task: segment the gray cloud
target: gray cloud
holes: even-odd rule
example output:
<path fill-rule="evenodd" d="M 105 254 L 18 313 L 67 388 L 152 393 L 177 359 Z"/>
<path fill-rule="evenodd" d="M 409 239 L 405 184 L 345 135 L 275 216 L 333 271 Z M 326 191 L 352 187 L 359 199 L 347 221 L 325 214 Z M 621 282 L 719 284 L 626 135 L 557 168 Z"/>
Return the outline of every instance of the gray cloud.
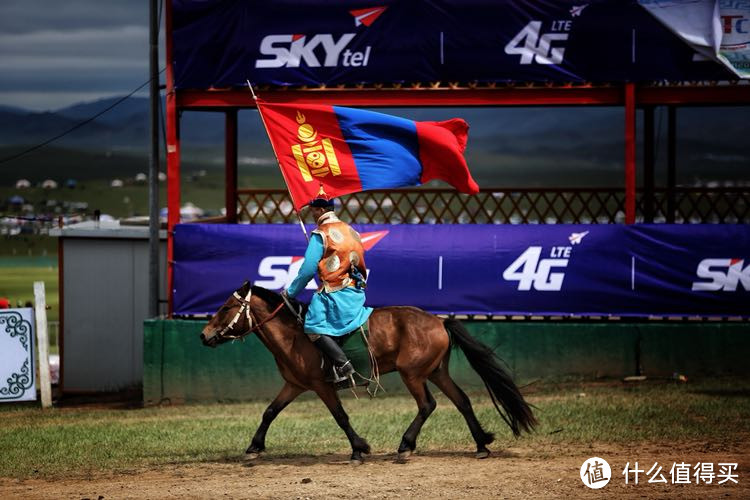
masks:
<path fill-rule="evenodd" d="M 78 69 L 73 73 L 66 70 L 51 70 L 47 68 L 28 70 L 21 75 L 5 76 L 0 82 L 0 91 L 46 91 L 52 93 L 63 91 L 68 92 L 73 90 L 82 91 L 90 90 L 99 92 L 106 91 L 129 91 L 141 84 L 148 78 L 146 69 L 135 71 L 129 68 L 113 68 L 103 71 L 97 68 Z"/>
<path fill-rule="evenodd" d="M 0 6 L 0 104 L 25 107 L 36 110 L 56 109 L 76 102 L 129 92 L 148 78 L 148 1 L 56 0 L 31 1 L 27 0 L 1 0 Z M 163 42 L 160 49 L 163 62 Z"/>
<path fill-rule="evenodd" d="M 73 30 L 43 30 L 21 34 L 0 34 L 0 54 L 8 54 L 24 56 L 47 55 L 112 55 L 116 57 L 126 55 L 133 56 L 147 49 L 148 40 L 148 31 L 146 26 L 125 25 L 107 29 L 99 28 L 81 28 Z"/>
<path fill-rule="evenodd" d="M 124 89 L 117 91 L 107 91 L 101 92 L 89 90 L 83 91 L 74 91 L 55 90 L 54 92 L 44 91 L 0 91 L 0 96 L 2 96 L 2 104 L 15 107 L 19 106 L 29 109 L 40 111 L 48 110 L 53 111 L 67 107 L 72 104 L 78 103 L 91 102 L 101 99 L 119 96 L 129 93 L 132 89 Z M 148 97 L 148 93 L 139 92 L 133 95 L 140 97 Z"/>
<path fill-rule="evenodd" d="M 72 31 L 82 29 L 98 28 L 103 29 L 127 25 L 148 26 L 148 1 L 110 0 L 1 0 L 0 5 L 0 33 L 17 34 L 48 30 Z"/>

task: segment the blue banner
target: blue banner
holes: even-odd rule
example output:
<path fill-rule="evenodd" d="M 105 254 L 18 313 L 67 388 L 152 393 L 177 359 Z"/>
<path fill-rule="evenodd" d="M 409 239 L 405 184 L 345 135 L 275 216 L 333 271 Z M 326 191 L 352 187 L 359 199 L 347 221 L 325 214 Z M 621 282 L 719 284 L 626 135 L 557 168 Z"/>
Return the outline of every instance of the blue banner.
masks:
<path fill-rule="evenodd" d="M 658 225 L 353 225 L 362 235 L 369 273 L 367 295 L 368 306 L 412 305 L 437 313 L 510 315 L 729 316 L 750 316 L 750 227 L 743 225 Z M 288 287 L 301 266 L 306 244 L 297 225 L 218 225 L 184 224 L 175 227 L 174 308 L 176 315 L 213 313 L 244 280 L 278 292 Z M 299 299 L 307 301 L 318 285 L 312 281 Z"/>
<path fill-rule="evenodd" d="M 178 88 L 243 87 L 249 79 L 253 84 L 302 85 L 451 81 L 468 82 L 545 81 L 588 82 L 737 79 L 733 73 L 714 60 L 700 55 L 635 1 L 521 0 L 383 0 L 379 2 L 345 1 L 276 0 L 272 2 L 253 2 L 242 0 L 173 0 L 173 27 L 175 84 Z M 713 19 L 706 19 L 706 26 L 713 26 Z"/>

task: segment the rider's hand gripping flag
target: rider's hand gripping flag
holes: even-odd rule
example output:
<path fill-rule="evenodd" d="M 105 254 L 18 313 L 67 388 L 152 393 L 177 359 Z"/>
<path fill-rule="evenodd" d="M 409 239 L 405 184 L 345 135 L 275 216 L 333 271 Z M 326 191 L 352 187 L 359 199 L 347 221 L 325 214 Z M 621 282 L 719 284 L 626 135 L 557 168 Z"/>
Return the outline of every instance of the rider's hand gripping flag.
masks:
<path fill-rule="evenodd" d="M 258 100 L 257 104 L 263 118 L 295 207 L 297 211 L 315 197 L 322 185 L 330 197 L 368 190 L 414 186 L 435 179 L 444 180 L 463 193 L 475 194 L 480 190 L 470 173 L 463 155 L 468 135 L 468 125 L 464 120 L 456 118 L 440 122 L 419 122 L 375 112 L 336 106 L 317 105 L 270 104 Z"/>

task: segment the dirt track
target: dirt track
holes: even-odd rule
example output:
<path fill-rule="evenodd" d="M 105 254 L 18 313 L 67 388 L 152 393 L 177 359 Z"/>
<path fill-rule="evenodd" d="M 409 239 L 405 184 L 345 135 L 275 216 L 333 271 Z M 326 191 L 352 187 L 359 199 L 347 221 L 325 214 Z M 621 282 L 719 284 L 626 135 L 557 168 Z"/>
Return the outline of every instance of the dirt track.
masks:
<path fill-rule="evenodd" d="M 721 448 L 714 444 L 696 443 L 672 445 L 588 446 L 535 449 L 518 447 L 495 452 L 488 460 L 476 460 L 471 454 L 458 452 L 434 452 L 413 456 L 407 464 L 395 463 L 395 455 L 372 455 L 361 467 L 350 466 L 345 455 L 283 458 L 267 455 L 249 465 L 239 461 L 166 466 L 113 473 L 101 473 L 89 478 L 32 479 L 28 480 L 0 479 L 0 498 L 249 498 L 282 498 L 286 499 L 434 497 L 443 498 L 582 498 L 750 498 L 750 449 L 740 440 Z M 657 460 L 668 482 L 671 463 L 730 462 L 738 462 L 739 484 L 681 485 L 648 484 L 646 475 L 641 477 L 641 484 L 625 485 L 622 470 L 626 462 L 636 462 L 647 470 Z M 590 490 L 581 483 L 579 470 L 584 460 L 594 455 L 604 458 L 612 467 L 612 480 L 601 490 Z"/>

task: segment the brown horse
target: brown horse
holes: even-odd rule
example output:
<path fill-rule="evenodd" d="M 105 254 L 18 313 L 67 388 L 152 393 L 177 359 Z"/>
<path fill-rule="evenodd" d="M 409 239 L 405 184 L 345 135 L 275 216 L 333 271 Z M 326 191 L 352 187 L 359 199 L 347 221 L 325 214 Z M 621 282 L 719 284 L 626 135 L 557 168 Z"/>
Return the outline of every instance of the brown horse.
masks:
<path fill-rule="evenodd" d="M 498 412 L 517 437 L 523 431 L 531 431 L 536 424 L 535 417 L 508 373 L 502 368 L 494 354 L 488 347 L 472 338 L 460 322 L 452 319 L 444 320 L 417 308 L 401 306 L 375 309 L 369 320 L 370 344 L 382 374 L 397 370 L 407 388 L 417 402 L 418 412 L 404 434 L 398 449 L 399 459 L 405 459 L 415 450 L 417 437 L 426 420 L 437 405 L 426 384 L 430 380 L 453 402 L 465 419 L 476 443 L 478 459 L 490 456 L 487 447 L 494 439 L 493 434 L 484 431 L 473 410 L 469 398 L 453 381 L 448 370 L 451 342 L 463 351 L 469 363 L 482 379 Z M 285 383 L 279 394 L 264 412 L 261 423 L 246 451 L 246 459 L 256 459 L 265 448 L 265 437 L 270 424 L 285 407 L 304 391 L 313 391 L 321 398 L 349 440 L 352 448 L 351 463 L 361 463 L 362 455 L 370 452 L 370 445 L 354 431 L 332 383 L 327 381 L 321 365 L 321 354 L 305 334 L 294 313 L 286 307 L 280 294 L 246 283 L 232 294 L 204 328 L 200 337 L 205 345 L 212 347 L 254 332 L 274 357 Z"/>

